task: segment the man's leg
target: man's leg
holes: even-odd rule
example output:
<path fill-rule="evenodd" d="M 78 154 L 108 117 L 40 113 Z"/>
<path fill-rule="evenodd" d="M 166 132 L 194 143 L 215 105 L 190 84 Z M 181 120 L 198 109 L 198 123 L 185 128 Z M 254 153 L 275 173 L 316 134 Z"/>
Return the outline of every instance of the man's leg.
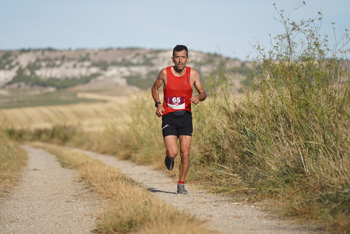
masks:
<path fill-rule="evenodd" d="M 164 141 L 166 148 L 166 150 L 165 165 L 168 170 L 172 170 L 174 166 L 174 159 L 178 153 L 177 138 L 178 137 L 173 135 L 169 135 L 165 137 L 164 136 Z"/>
<path fill-rule="evenodd" d="M 192 137 L 187 135 L 180 135 L 179 140 L 180 138 L 180 153 L 181 159 L 179 175 L 179 181 L 180 181 L 184 182 L 190 165 L 190 159 L 189 154 L 190 156 L 190 151 L 191 141 Z"/>
<path fill-rule="evenodd" d="M 177 136 L 171 135 L 167 135 L 169 136 L 164 137 L 164 141 L 166 149 L 166 154 L 169 158 L 174 159 L 178 153 Z"/>

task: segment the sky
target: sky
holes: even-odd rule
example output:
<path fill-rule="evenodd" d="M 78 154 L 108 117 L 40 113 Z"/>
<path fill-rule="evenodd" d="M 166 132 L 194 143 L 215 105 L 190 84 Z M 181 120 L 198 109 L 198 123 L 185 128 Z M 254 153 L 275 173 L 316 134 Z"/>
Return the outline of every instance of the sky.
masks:
<path fill-rule="evenodd" d="M 51 48 L 60 49 L 86 49 L 139 47 L 149 49 L 171 49 L 178 44 L 186 45 L 189 49 L 203 52 L 216 53 L 229 57 L 247 60 L 257 55 L 253 45 L 261 44 L 264 48 L 270 48 L 270 37 L 284 32 L 283 25 L 276 20 L 279 16 L 273 5 L 289 14 L 291 19 L 297 21 L 304 19 L 315 18 L 320 11 L 323 16 L 321 32 L 333 37 L 333 22 L 336 29 L 336 41 L 340 38 L 346 29 L 350 29 L 350 0 L 305 0 L 306 5 L 291 13 L 292 9 L 303 1 L 291 0 L 194 0 L 180 1 L 158 0 L 0 0 L 0 50 Z"/>

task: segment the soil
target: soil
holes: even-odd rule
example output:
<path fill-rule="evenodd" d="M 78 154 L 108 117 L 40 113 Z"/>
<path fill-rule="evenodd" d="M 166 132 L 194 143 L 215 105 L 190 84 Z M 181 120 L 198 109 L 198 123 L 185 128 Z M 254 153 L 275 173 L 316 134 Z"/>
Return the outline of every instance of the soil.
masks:
<path fill-rule="evenodd" d="M 22 182 L 7 196 L 0 198 L 0 233 L 89 233 L 95 226 L 97 221 L 101 215 L 104 201 L 77 181 L 75 171 L 61 167 L 54 156 L 42 150 L 26 146 L 22 147 L 28 152 L 29 158 L 27 170 L 23 173 Z M 318 228 L 309 224 L 301 224 L 293 220 L 278 218 L 263 210 L 258 205 L 234 202 L 228 197 L 211 194 L 192 185 L 186 184 L 187 195 L 176 194 L 176 181 L 165 172 L 153 169 L 149 167 L 137 165 L 127 160 L 120 160 L 112 156 L 99 154 L 88 151 L 82 151 L 87 155 L 118 169 L 134 180 L 143 185 L 156 196 L 178 209 L 188 211 L 203 221 L 208 228 L 219 233 L 322 233 Z"/>
<path fill-rule="evenodd" d="M 28 164 L 26 170 L 22 173 L 22 178 L 18 185 L 8 194 L 0 197 L 0 233 L 21 233 L 26 234 L 33 233 L 89 233 L 95 226 L 96 221 L 101 216 L 105 202 L 89 189 L 85 188 L 81 182 L 77 181 L 77 175 L 75 171 L 61 167 L 56 157 L 42 150 L 25 146 L 23 147 L 28 153 Z"/>

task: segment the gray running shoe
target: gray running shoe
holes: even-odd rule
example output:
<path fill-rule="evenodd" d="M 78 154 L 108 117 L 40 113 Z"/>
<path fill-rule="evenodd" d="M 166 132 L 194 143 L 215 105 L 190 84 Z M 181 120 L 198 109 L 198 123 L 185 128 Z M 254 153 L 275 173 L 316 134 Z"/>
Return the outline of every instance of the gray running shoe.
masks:
<path fill-rule="evenodd" d="M 187 190 L 185 190 L 184 184 L 178 184 L 177 187 L 177 193 L 180 194 L 187 194 L 188 193 Z"/>
<path fill-rule="evenodd" d="M 174 166 L 174 159 L 169 158 L 166 154 L 165 159 L 165 165 L 168 170 L 172 170 Z"/>

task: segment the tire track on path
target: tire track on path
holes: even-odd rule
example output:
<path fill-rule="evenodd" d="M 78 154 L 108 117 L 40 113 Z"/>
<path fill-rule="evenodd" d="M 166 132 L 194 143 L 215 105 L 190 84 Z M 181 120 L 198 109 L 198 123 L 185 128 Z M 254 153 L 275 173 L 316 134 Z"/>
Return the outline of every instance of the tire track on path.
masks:
<path fill-rule="evenodd" d="M 190 212 L 202 220 L 207 221 L 207 225 L 209 229 L 217 231 L 221 233 L 235 233 L 244 234 L 257 233 L 261 234 L 268 233 L 268 234 L 293 233 L 322 233 L 320 230 L 313 226 L 305 224 L 298 224 L 290 220 L 276 219 L 270 217 L 267 213 L 260 210 L 256 207 L 250 204 L 234 203 L 227 198 L 210 194 L 193 186 L 187 184 L 185 188 L 189 191 L 189 195 L 180 195 L 176 194 L 176 182 L 168 174 L 163 171 L 153 170 L 149 167 L 137 165 L 127 160 L 120 160 L 112 156 L 95 153 L 90 151 L 80 150 L 83 153 L 106 164 L 118 169 L 134 180 L 144 185 L 150 191 L 171 205 L 176 207 L 181 210 L 185 210 Z"/>
<path fill-rule="evenodd" d="M 61 167 L 56 157 L 40 149 L 36 149 L 28 146 L 22 146 L 28 153 L 28 164 L 26 169 L 22 175 L 22 179 L 9 195 L 0 199 L 0 233 L 36 233 L 62 233 L 66 234 L 71 233 L 89 233 L 95 226 L 95 221 L 102 211 L 103 202 L 102 199 L 88 189 L 84 188 L 83 184 L 77 182 L 75 171 Z"/>

